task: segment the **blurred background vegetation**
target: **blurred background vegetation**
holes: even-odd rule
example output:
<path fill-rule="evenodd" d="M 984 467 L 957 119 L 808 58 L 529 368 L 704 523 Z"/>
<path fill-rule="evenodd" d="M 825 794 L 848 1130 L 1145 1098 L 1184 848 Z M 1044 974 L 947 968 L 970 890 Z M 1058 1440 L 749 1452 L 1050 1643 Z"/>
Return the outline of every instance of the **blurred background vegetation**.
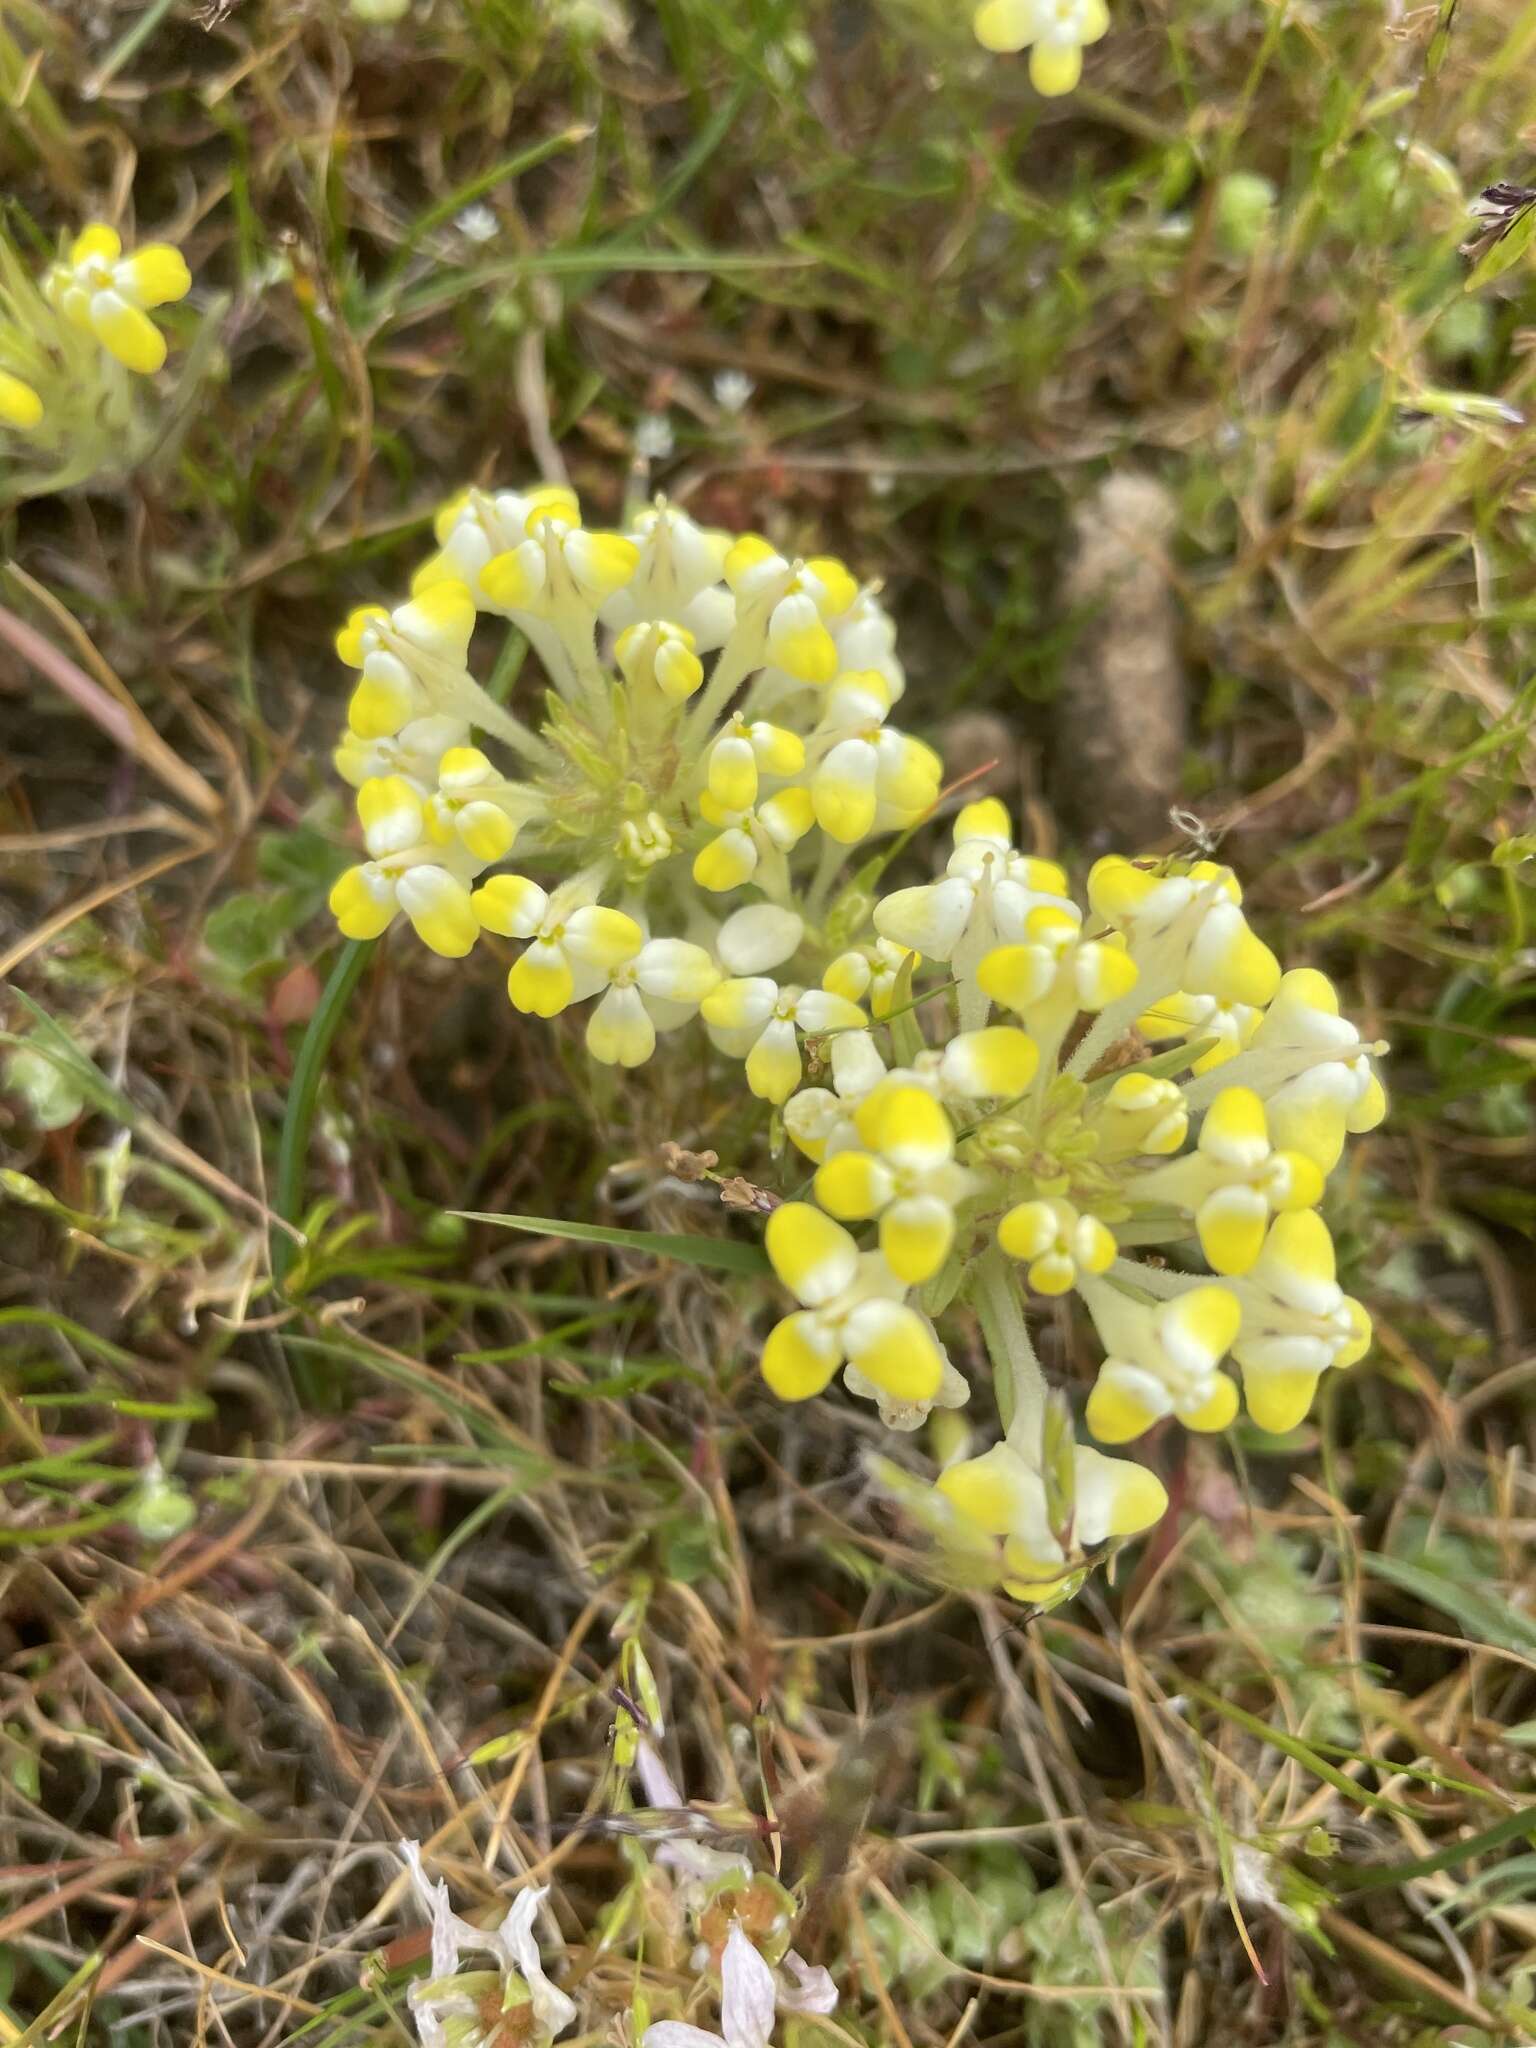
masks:
<path fill-rule="evenodd" d="M 1536 157 L 1536 4 L 1122 0 L 1074 98 L 1045 102 L 941 0 L 418 0 L 393 24 L 316 0 L 0 4 L 0 186 L 13 239 L 36 254 L 92 216 L 182 243 L 194 273 L 147 456 L 62 498 L 0 486 L 0 968 L 7 980 L 0 1132 L 0 2042 L 400 2042 L 411 1945 L 392 1842 L 418 1835 L 471 1902 L 530 1867 L 549 1873 L 590 2015 L 627 2012 L 648 1892 L 634 1845 L 570 1825 L 618 1796 L 606 1753 L 622 1640 L 645 1643 L 692 1794 L 781 1812 L 850 2039 L 875 2042 L 1469 2044 L 1536 2039 L 1536 1737 L 1532 757 L 1534 271 L 1526 257 L 1468 291 L 1469 201 Z M 684 1060 L 621 1083 L 506 1007 L 492 950 L 458 963 L 390 944 L 366 963 L 321 1086 L 307 1195 L 311 1244 L 280 1297 L 266 1283 L 276 1141 L 299 1043 L 337 951 L 323 902 L 349 833 L 329 756 L 346 689 L 330 640 L 346 608 L 402 589 L 440 501 L 465 480 L 516 483 L 563 465 L 598 519 L 644 488 L 883 578 L 911 679 L 904 718 L 1008 793 L 1032 843 L 1077 864 L 1136 825 L 1155 845 L 1216 836 L 1276 949 L 1334 973 L 1364 1028 L 1391 1041 L 1392 1119 L 1360 1146 L 1329 1218 L 1378 1344 L 1294 1438 L 1148 1439 L 1176 1508 L 1126 1571 L 1045 1620 L 943 1594 L 855 1476 L 871 1421 L 834 1400 L 786 1413 L 760 1388 L 746 1302 L 731 1277 L 464 1224 L 461 1209 L 714 1229 L 658 1164 L 666 1140 L 733 1151 Z M 1052 1376 L 1080 1390 L 1089 1361 L 1065 1318 L 1042 1332 Z M 652 2004 L 683 1964 L 659 1938 L 646 1954 Z"/>

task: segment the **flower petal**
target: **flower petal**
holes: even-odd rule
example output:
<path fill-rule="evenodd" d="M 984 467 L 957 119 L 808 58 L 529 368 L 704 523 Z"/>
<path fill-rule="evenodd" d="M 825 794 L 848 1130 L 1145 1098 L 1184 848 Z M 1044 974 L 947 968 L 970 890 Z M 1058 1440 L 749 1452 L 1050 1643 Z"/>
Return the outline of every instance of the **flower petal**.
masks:
<path fill-rule="evenodd" d="M 858 1273 L 858 1249 L 851 1235 L 838 1223 L 808 1203 L 792 1202 L 780 1205 L 769 1217 L 765 1232 L 765 1246 L 777 1277 L 805 1307 L 820 1307 L 847 1290 Z"/>
<path fill-rule="evenodd" d="M 862 1302 L 848 1315 L 843 1327 L 843 1340 L 849 1361 L 879 1388 L 898 1401 L 915 1403 L 930 1400 L 938 1393 L 943 1379 L 944 1358 L 928 1325 L 916 1311 L 902 1303 L 879 1299 Z"/>

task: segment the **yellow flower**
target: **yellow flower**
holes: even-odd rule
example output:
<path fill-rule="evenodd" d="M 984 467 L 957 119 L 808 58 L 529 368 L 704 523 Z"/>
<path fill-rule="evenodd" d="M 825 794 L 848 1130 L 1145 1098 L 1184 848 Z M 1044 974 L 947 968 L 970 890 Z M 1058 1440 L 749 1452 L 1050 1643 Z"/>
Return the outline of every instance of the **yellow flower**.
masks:
<path fill-rule="evenodd" d="M 589 1019 L 586 1036 L 587 1050 L 599 1063 L 633 1068 L 644 1063 L 654 1051 L 658 1031 L 677 1028 L 694 1015 L 703 999 L 721 979 L 721 971 L 704 947 L 670 937 L 648 940 L 637 953 L 620 958 L 608 971 L 608 988 Z"/>
<path fill-rule="evenodd" d="M 996 1549 L 996 1568 L 1004 1590 L 1020 1601 L 1051 1606 L 1069 1595 L 1084 1565 L 1083 1551 L 1115 1538 L 1140 1534 L 1160 1520 L 1168 1506 L 1167 1493 L 1154 1473 L 1125 1460 L 1111 1459 L 1085 1445 L 1071 1448 L 1070 1550 L 1052 1528 L 1046 1486 L 1037 1462 L 1018 1444 L 1004 1440 L 981 1455 L 950 1466 L 937 1480 L 937 1492 L 958 1522 L 939 1526 L 941 1543 L 948 1532 L 953 1548 L 962 1553 Z"/>
<path fill-rule="evenodd" d="M 914 974 L 921 965 L 921 956 L 888 940 L 876 939 L 874 943 L 853 948 L 837 956 L 830 964 L 822 978 L 825 986 L 853 1001 L 861 1002 L 868 998 L 870 1010 L 876 1019 L 885 1018 L 892 1008 L 896 986 L 909 961 Z"/>
<path fill-rule="evenodd" d="M 1180 991 L 1167 995 L 1136 1020 L 1138 1033 L 1150 1043 L 1181 1039 L 1190 1042 L 1213 1037 L 1216 1042 L 1191 1065 L 1194 1074 L 1204 1074 L 1232 1059 L 1251 1042 L 1263 1017 L 1262 1009 L 1239 1002 L 1223 1003 L 1212 995 L 1191 995 Z"/>
<path fill-rule="evenodd" d="M 641 927 L 627 914 L 591 903 L 579 881 L 550 893 L 524 876 L 494 876 L 474 892 L 473 909 L 484 929 L 531 942 L 511 969 L 507 993 L 516 1009 L 548 1018 L 603 988 L 614 968 L 639 954 L 646 941 Z"/>
<path fill-rule="evenodd" d="M 977 964 L 977 981 L 984 992 L 993 1000 L 1029 1019 L 1039 1030 L 1038 1013 L 1067 1022 L 1079 1011 L 1097 1012 L 1131 992 L 1139 972 L 1122 945 L 1110 939 L 1084 940 L 1076 908 L 1047 902 L 1033 907 L 1024 918 L 1024 941 L 991 949 Z"/>
<path fill-rule="evenodd" d="M 706 996 L 700 1008 L 713 1042 L 727 1055 L 744 1059 L 747 1082 L 753 1094 L 777 1105 L 785 1102 L 800 1082 L 803 1071 L 798 1033 L 812 1034 L 861 1028 L 869 1021 L 860 1007 L 827 990 L 781 986 L 767 974 L 726 979 Z"/>
<path fill-rule="evenodd" d="M 465 585 L 441 581 L 391 612 L 376 604 L 355 609 L 335 640 L 341 661 L 363 672 L 348 704 L 348 724 L 353 735 L 364 740 L 388 738 L 427 715 L 451 715 L 455 691 L 463 679 L 476 608 Z"/>
<path fill-rule="evenodd" d="M 944 1379 L 945 1358 L 926 1321 L 904 1302 L 905 1288 L 878 1253 L 860 1253 L 854 1239 L 840 1224 L 807 1203 L 785 1203 L 768 1220 L 764 1242 L 776 1275 L 803 1307 L 777 1323 L 762 1349 L 762 1372 L 770 1388 L 784 1401 L 802 1401 L 822 1391 L 840 1365 L 851 1365 L 870 1384 L 901 1405 L 928 1403 L 939 1393 Z"/>
<path fill-rule="evenodd" d="M 1351 1366 L 1366 1354 L 1371 1341 L 1371 1322 L 1361 1303 L 1344 1294 L 1337 1284 L 1333 1242 L 1326 1226 L 1315 1210 L 1277 1216 L 1257 1262 L 1232 1289 L 1241 1303 L 1242 1327 L 1232 1353 L 1242 1371 L 1247 1409 L 1262 1429 L 1282 1435 L 1306 1416 L 1322 1373 Z"/>
<path fill-rule="evenodd" d="M 826 708 L 809 744 L 816 763 L 810 783 L 817 822 L 829 838 L 852 845 L 874 829 L 896 829 L 918 822 L 938 799 L 943 763 L 927 745 L 884 724 L 891 702 L 888 686 L 878 671 L 842 675 L 829 694 Z"/>
<path fill-rule="evenodd" d="M 36 426 L 43 417 L 44 407 L 38 393 L 22 379 L 4 370 L 0 370 L 0 425 L 26 431 Z"/>
<path fill-rule="evenodd" d="M 1009 54 L 1030 47 L 1029 75 L 1032 83 L 1043 96 L 1058 96 L 1069 92 L 1080 82 L 1083 47 L 1100 39 L 1107 31 L 1109 16 L 1103 0 L 983 0 L 974 13 L 974 28 L 978 41 L 989 51 Z"/>
<path fill-rule="evenodd" d="M 1138 1203 L 1168 1202 L 1193 1213 L 1202 1248 L 1212 1269 L 1223 1276 L 1246 1273 L 1259 1256 L 1271 1214 L 1313 1208 L 1323 1195 L 1324 1175 L 1306 1154 L 1278 1149 L 1272 1144 L 1263 1102 L 1251 1089 L 1231 1085 L 1220 1092 L 1207 1110 L 1194 1154 L 1142 1172 L 1126 1184 L 1129 1196 Z"/>
<path fill-rule="evenodd" d="M 130 369 L 148 375 L 161 368 L 167 352 L 164 337 L 148 318 L 146 310 L 182 299 L 191 288 L 191 278 L 180 252 L 169 244 L 150 244 L 125 257 L 118 233 L 104 223 L 87 226 L 74 240 L 66 257 L 54 265 L 43 283 L 46 297 L 73 326 L 92 333 L 108 352 Z"/>
<path fill-rule="evenodd" d="M 1095 913 L 1125 934 L 1149 1007 L 1175 991 L 1212 996 L 1222 1003 L 1267 1004 L 1278 988 L 1281 971 L 1273 953 L 1251 930 L 1240 908 L 1241 891 L 1231 870 L 1207 861 L 1196 862 L 1185 872 L 1159 872 L 1138 866 L 1121 856 L 1107 856 L 1096 863 L 1088 877 L 1088 897 Z"/>
<path fill-rule="evenodd" d="M 896 1278 L 914 1286 L 930 1278 L 942 1265 L 955 1236 L 955 1208 L 983 1185 L 979 1177 L 955 1163 L 955 1137 L 947 1113 L 928 1091 L 909 1083 L 888 1080 L 861 1103 L 852 1118 L 859 1146 L 830 1151 L 815 1177 L 814 1193 L 821 1206 L 843 1221 L 879 1218 L 879 1247 Z"/>
<path fill-rule="evenodd" d="M 756 658 L 744 657 L 751 667 L 763 660 L 800 682 L 820 686 L 831 684 L 839 672 L 839 652 L 829 625 L 852 606 L 858 594 L 857 584 L 843 564 L 830 556 L 792 563 L 782 558 L 762 536 L 748 534 L 737 539 L 724 556 L 723 575 L 736 599 L 738 635 L 752 644 Z"/>
<path fill-rule="evenodd" d="M 1007 1254 L 1028 1264 L 1027 1281 L 1036 1292 L 1052 1296 L 1068 1293 L 1082 1272 L 1097 1274 L 1107 1271 L 1118 1251 L 1113 1234 L 1098 1218 L 1080 1212 L 1065 1199 L 1032 1199 L 1012 1207 L 999 1222 L 996 1240 Z"/>
<path fill-rule="evenodd" d="M 701 793 L 698 809 L 706 822 L 720 830 L 698 853 L 693 863 L 692 879 L 710 893 L 725 893 L 756 877 L 761 861 L 771 862 L 774 872 L 770 892 L 776 883 L 787 893 L 788 880 L 782 859 L 814 825 L 814 814 L 810 792 L 794 784 L 753 807 L 734 810 L 719 804 L 708 789 Z"/>
<path fill-rule="evenodd" d="M 1187 1428 L 1208 1432 L 1225 1429 L 1237 1415 L 1238 1387 L 1218 1366 L 1237 1338 L 1243 1314 L 1235 1290 L 1215 1283 L 1196 1284 L 1171 1299 L 1151 1304 L 1133 1299 L 1112 1282 L 1080 1274 L 1078 1284 L 1107 1353 L 1087 1405 L 1086 1418 L 1091 1432 L 1103 1442 L 1124 1443 L 1143 1433 L 1153 1422 L 1174 1414 Z"/>
<path fill-rule="evenodd" d="M 1315 970 L 1298 969 L 1285 974 L 1269 1009 L 1252 1034 L 1239 1073 L 1264 1095 L 1276 1144 L 1307 1155 L 1325 1175 L 1339 1162 L 1346 1134 L 1363 1134 L 1377 1127 L 1386 1114 L 1387 1098 L 1356 1027 L 1340 1015 L 1337 993 L 1329 979 Z"/>

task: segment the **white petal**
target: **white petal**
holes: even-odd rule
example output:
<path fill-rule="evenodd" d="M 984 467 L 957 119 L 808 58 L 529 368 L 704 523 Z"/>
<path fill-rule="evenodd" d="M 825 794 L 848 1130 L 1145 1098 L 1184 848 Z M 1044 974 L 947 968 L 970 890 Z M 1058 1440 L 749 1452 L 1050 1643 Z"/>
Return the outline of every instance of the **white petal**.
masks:
<path fill-rule="evenodd" d="M 741 977 L 763 975 L 788 960 L 799 947 L 804 931 L 803 921 L 797 914 L 772 904 L 763 903 L 749 906 L 731 915 L 720 928 L 716 948 L 718 957 L 730 975 Z"/>
<path fill-rule="evenodd" d="M 525 1889 L 519 1894 L 501 1927 L 501 1938 L 514 1964 L 528 1986 L 535 2019 L 541 2030 L 556 2036 L 575 2019 L 577 2009 L 573 2001 L 550 1982 L 545 1975 L 538 1947 L 532 1932 L 532 1923 L 548 1891 L 548 1886 Z"/>
<path fill-rule="evenodd" d="M 880 935 L 931 958 L 948 961 L 967 925 L 975 898 L 974 886 L 963 878 L 951 877 L 940 882 L 897 891 L 876 904 L 872 919 Z"/>
<path fill-rule="evenodd" d="M 722 2033 L 728 2048 L 766 2048 L 773 2028 L 776 2002 L 774 1981 L 770 1969 L 737 1922 L 733 1921 L 723 1954 L 721 1969 L 722 1992 L 721 1997 Z"/>
<path fill-rule="evenodd" d="M 778 2003 L 781 2010 L 828 2016 L 836 2009 L 838 1994 L 830 1974 L 824 1967 L 808 1965 L 792 1948 L 783 1956 L 781 1968 L 793 1981 L 792 1987 L 781 1982 L 778 1994 Z"/>

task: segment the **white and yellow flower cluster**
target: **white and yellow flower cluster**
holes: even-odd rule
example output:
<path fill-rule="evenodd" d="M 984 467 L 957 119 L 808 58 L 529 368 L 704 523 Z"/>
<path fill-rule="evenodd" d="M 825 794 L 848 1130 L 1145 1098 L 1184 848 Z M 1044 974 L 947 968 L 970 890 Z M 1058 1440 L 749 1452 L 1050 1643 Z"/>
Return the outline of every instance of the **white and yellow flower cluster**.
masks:
<path fill-rule="evenodd" d="M 39 282 L 34 280 L 11 243 L 0 236 L 0 426 L 31 436 L 47 433 L 59 413 L 69 414 L 83 403 L 110 408 L 111 393 L 105 388 L 115 364 L 148 376 L 164 364 L 168 344 L 149 312 L 186 296 L 192 280 L 180 252 L 169 243 L 148 244 L 126 253 L 117 230 L 104 223 L 93 223 L 77 234 Z"/>
<path fill-rule="evenodd" d="M 942 875 L 876 897 L 889 853 L 864 842 L 920 824 L 940 799 L 940 759 L 891 720 L 905 687 L 889 617 L 842 563 L 710 530 L 661 500 L 616 531 L 589 528 L 567 487 L 468 492 L 448 504 L 406 601 L 355 611 L 336 643 L 356 677 L 336 766 L 354 789 L 365 857 L 337 881 L 331 904 L 344 934 L 371 940 L 403 916 L 436 954 L 461 958 L 487 936 L 517 943 L 506 984 L 515 1009 L 547 1019 L 586 1004 L 586 1047 L 599 1063 L 636 1068 L 693 1019 L 763 1108 L 780 1190 L 765 1230 L 768 1259 L 797 1305 L 766 1336 L 761 1370 L 783 1400 L 813 1398 L 836 1376 L 899 1431 L 970 1398 L 934 1324 L 960 1294 L 977 1308 L 1003 1391 L 1004 1443 L 949 1468 L 929 1503 L 951 1552 L 964 1526 L 1006 1585 L 1069 1585 L 1089 1545 L 1142 1529 L 1161 1512 L 1161 1486 L 1140 1468 L 1086 1449 L 1049 1456 L 1025 1306 L 1079 1295 L 1105 1354 L 1085 1409 L 1091 1434 L 1117 1446 L 1170 1418 L 1195 1431 L 1226 1428 L 1240 1408 L 1273 1433 L 1299 1423 L 1323 1374 L 1357 1361 L 1370 1341 L 1365 1312 L 1340 1289 L 1321 1201 L 1348 1134 L 1372 1129 L 1386 1107 L 1367 1047 L 1322 974 L 1282 967 L 1247 922 L 1232 871 L 1207 860 L 1099 860 L 1079 904 L 1060 865 L 1019 849 L 1004 805 L 990 798 L 961 808 Z M 535 731 L 474 680 L 470 642 L 487 627 L 527 642 L 551 688 Z"/>

